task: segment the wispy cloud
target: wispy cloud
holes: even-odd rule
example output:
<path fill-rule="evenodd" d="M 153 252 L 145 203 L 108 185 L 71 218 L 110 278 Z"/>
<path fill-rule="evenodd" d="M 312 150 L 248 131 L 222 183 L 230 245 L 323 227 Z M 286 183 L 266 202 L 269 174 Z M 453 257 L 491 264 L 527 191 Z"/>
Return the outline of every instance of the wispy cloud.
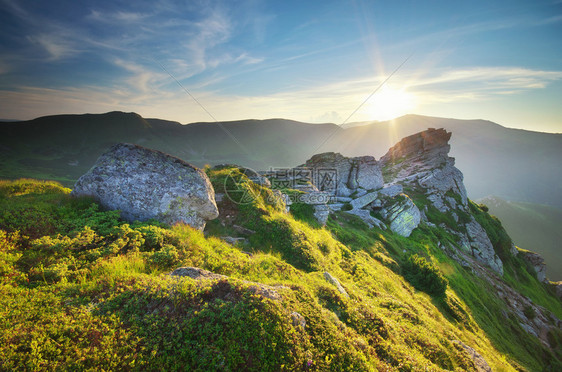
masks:
<path fill-rule="evenodd" d="M 454 85 L 462 88 L 468 91 L 493 93 L 495 91 L 501 91 L 507 89 L 518 91 L 543 88 L 552 82 L 562 79 L 562 71 L 551 71 L 537 70 L 514 67 L 478 67 L 467 69 L 453 69 L 439 72 L 438 74 L 419 78 L 410 83 L 410 88 L 423 88 L 441 86 L 440 88 L 446 90 L 446 85 Z"/>
<path fill-rule="evenodd" d="M 38 45 L 47 52 L 49 56 L 48 59 L 50 61 L 55 61 L 74 55 L 78 53 L 78 51 L 74 45 L 73 41 L 65 38 L 60 34 L 41 33 L 41 34 L 33 35 L 26 38 L 32 43 Z"/>
<path fill-rule="evenodd" d="M 155 91 L 167 79 L 167 75 L 162 72 L 155 72 L 152 70 L 136 63 L 119 59 L 114 60 L 115 65 L 124 69 L 131 74 L 129 76 L 124 78 L 124 82 L 129 86 L 135 89 L 138 93 L 145 94 L 150 91 Z"/>
<path fill-rule="evenodd" d="M 151 14 L 145 13 L 124 11 L 108 12 L 103 11 L 99 10 L 91 10 L 90 14 L 87 17 L 88 19 L 100 22 L 109 23 L 121 22 L 130 23 L 135 23 L 145 21 Z"/>
<path fill-rule="evenodd" d="M 558 16 L 554 16 L 546 18 L 541 20 L 536 23 L 538 25 L 545 25 L 552 24 L 560 22 L 562 22 L 562 15 L 556 15 Z M 562 1 L 561 2 L 562 4 Z"/>
<path fill-rule="evenodd" d="M 170 82 L 170 78 L 162 72 L 155 72 L 125 60 L 115 60 L 115 64 L 126 70 L 130 75 L 116 82 L 111 88 L 101 88 L 92 86 L 51 89 L 36 87 L 20 87 L 17 92 L 0 91 L 0 112 L 11 117 L 21 117 L 11 107 L 21 107 L 23 102 L 27 113 L 32 117 L 63 112 L 101 112 L 113 110 L 135 111 L 144 116 L 178 120 L 185 123 L 197 121 L 209 121 L 209 116 L 195 104 L 192 99 Z M 216 76 L 200 84 L 189 87 L 191 91 L 215 117 L 221 120 L 282 117 L 306 121 L 321 122 L 329 121 L 339 123 L 342 117 L 346 117 L 384 80 L 384 76 L 361 78 L 258 96 L 224 95 L 208 90 L 208 82 L 222 77 Z M 403 75 L 387 84 L 394 89 L 405 89 L 416 98 L 418 106 L 439 103 L 476 103 L 494 97 L 515 95 L 526 91 L 540 89 L 562 78 L 562 71 L 545 71 L 520 68 L 481 68 L 443 71 L 414 81 Z M 350 121 L 369 120 L 373 119 L 367 108 L 377 100 L 376 94 L 369 103 L 353 117 Z"/>

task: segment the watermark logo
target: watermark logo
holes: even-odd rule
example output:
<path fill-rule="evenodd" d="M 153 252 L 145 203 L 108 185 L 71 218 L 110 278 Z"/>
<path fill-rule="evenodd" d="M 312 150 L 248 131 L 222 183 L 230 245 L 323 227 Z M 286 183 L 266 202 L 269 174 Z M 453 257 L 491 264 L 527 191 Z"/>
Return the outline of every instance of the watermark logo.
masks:
<path fill-rule="evenodd" d="M 232 170 L 225 179 L 224 183 L 224 187 L 225 195 L 233 202 L 237 204 L 249 204 L 253 202 L 256 198 L 258 196 L 254 190 L 246 185 L 246 175 L 238 170 Z"/>
<path fill-rule="evenodd" d="M 267 171 L 260 173 L 248 168 L 232 170 L 225 179 L 224 184 L 225 195 L 233 202 L 237 204 L 250 204 L 259 196 L 259 188 L 254 188 L 248 184 L 247 179 L 257 184 L 271 188 L 273 192 L 262 196 L 269 198 L 281 199 L 288 205 L 295 203 L 303 203 L 316 205 L 329 203 L 335 201 L 337 192 L 337 170 L 329 168 L 314 168 L 299 167 L 295 168 L 271 168 Z M 289 190 L 297 190 L 297 192 L 285 192 Z M 273 202 L 273 200 L 266 200 L 266 202 Z"/>

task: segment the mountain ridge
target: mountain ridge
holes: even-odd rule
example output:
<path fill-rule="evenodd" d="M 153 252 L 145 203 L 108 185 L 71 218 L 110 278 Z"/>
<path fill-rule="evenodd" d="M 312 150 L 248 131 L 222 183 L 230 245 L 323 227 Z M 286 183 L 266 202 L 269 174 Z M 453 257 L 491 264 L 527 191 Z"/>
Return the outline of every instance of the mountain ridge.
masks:
<path fill-rule="evenodd" d="M 229 161 L 259 170 L 265 170 L 274 167 L 293 167 L 318 152 L 333 151 L 349 156 L 371 155 L 380 158 L 385 150 L 404 137 L 429 127 L 442 127 L 453 132 L 451 155 L 457 159 L 457 166 L 464 172 L 467 189 L 473 199 L 493 194 L 509 199 L 547 204 L 562 207 L 562 172 L 557 163 L 562 157 L 562 135 L 507 128 L 493 122 L 482 120 L 462 120 L 409 115 L 394 120 L 344 129 L 334 124 L 314 124 L 282 119 L 253 120 L 240 120 L 224 122 L 202 122 L 186 124 L 157 119 L 145 119 L 134 113 L 111 112 L 106 114 L 51 116 L 35 119 L 31 128 L 28 122 L 0 123 L 2 154 L 8 163 L 0 170 L 3 177 L 14 178 L 36 174 L 48 168 L 46 176 L 70 184 L 91 165 L 100 154 L 111 145 L 120 142 L 138 143 L 172 154 L 197 165 L 225 163 Z M 36 153 L 53 147 L 56 154 L 47 159 Z M 118 130 L 121 121 L 128 123 L 130 129 Z M 14 162 L 7 153 L 15 147 L 12 156 L 21 158 Z M 61 162 L 75 164 L 78 160 L 78 166 L 60 166 Z M 35 128 L 41 123 L 50 129 Z M 85 133 L 81 134 L 79 128 L 85 127 Z M 57 164 L 53 156 L 59 156 Z"/>

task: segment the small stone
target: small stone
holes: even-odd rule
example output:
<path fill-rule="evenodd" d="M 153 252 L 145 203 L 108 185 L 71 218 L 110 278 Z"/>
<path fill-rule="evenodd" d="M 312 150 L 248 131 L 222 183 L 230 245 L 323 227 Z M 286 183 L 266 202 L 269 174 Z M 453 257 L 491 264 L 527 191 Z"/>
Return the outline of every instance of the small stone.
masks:
<path fill-rule="evenodd" d="M 332 210 L 330 206 L 323 204 L 325 205 L 314 205 L 314 216 L 319 223 L 324 226 L 325 225 Z"/>
<path fill-rule="evenodd" d="M 491 368 L 483 357 L 476 350 L 459 340 L 454 340 L 453 342 L 461 347 L 470 357 L 472 361 L 473 361 L 478 372 L 492 372 Z"/>
<path fill-rule="evenodd" d="M 304 317 L 300 314 L 297 312 L 293 312 L 289 315 L 291 316 L 292 323 L 294 327 L 298 327 L 302 329 L 303 330 L 305 330 L 306 326 L 306 321 Z"/>
<path fill-rule="evenodd" d="M 418 208 L 408 196 L 402 193 L 399 198 L 391 199 L 395 202 L 389 206 L 385 203 L 386 216 L 385 218 L 389 224 L 392 231 L 407 238 L 419 224 L 421 220 L 421 214 Z"/>
<path fill-rule="evenodd" d="M 324 274 L 325 279 L 336 287 L 339 292 L 346 297 L 349 297 L 348 293 L 346 291 L 340 283 L 337 278 L 336 278 L 326 271 Z"/>
<path fill-rule="evenodd" d="M 181 267 L 176 269 L 169 274 L 172 276 L 185 277 L 189 277 L 196 280 L 205 279 L 222 279 L 227 277 L 223 275 L 217 274 L 211 272 L 200 268 L 194 267 Z"/>
<path fill-rule="evenodd" d="M 222 240 L 232 245 L 234 245 L 238 243 L 242 243 L 248 240 L 242 237 L 234 237 L 228 236 L 224 236 L 220 238 L 222 239 Z"/>

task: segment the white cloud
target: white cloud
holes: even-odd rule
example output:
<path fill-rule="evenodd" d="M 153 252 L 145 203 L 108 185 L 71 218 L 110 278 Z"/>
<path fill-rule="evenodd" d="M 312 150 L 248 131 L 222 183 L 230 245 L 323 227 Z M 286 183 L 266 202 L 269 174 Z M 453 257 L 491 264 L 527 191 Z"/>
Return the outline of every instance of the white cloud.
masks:
<path fill-rule="evenodd" d="M 134 89 L 130 94 L 132 100 L 137 100 L 141 97 L 150 92 L 159 92 L 159 88 L 167 83 L 168 75 L 164 72 L 156 72 L 136 63 L 120 59 L 115 59 L 114 64 L 124 69 L 130 73 L 130 76 L 123 78 L 123 83 Z"/>
<path fill-rule="evenodd" d="M 28 36 L 28 40 L 33 44 L 37 44 L 43 48 L 49 55 L 49 60 L 54 61 L 62 59 L 68 57 L 77 53 L 78 51 L 74 46 L 72 41 L 66 38 L 61 35 L 44 33 L 32 36 Z"/>
<path fill-rule="evenodd" d="M 531 90 L 541 89 L 554 82 L 562 79 L 562 71 L 549 71 L 512 67 L 480 67 L 468 69 L 446 70 L 430 76 L 422 76 L 409 82 L 409 90 L 419 95 L 424 102 L 445 102 L 482 100 L 497 95 L 515 94 Z"/>

